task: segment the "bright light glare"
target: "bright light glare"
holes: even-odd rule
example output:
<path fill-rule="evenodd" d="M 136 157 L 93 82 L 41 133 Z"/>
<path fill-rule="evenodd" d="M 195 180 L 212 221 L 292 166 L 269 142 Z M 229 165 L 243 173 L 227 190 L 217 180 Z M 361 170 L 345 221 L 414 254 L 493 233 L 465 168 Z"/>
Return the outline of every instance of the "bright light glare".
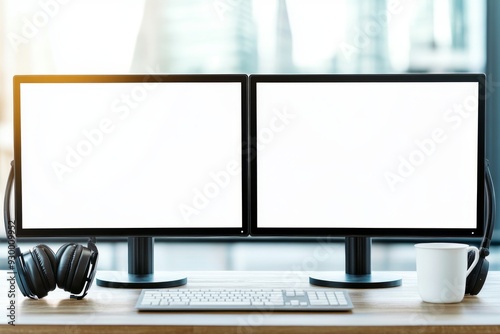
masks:
<path fill-rule="evenodd" d="M 293 40 L 293 58 L 295 63 L 299 66 L 314 66 L 318 64 L 332 59 L 336 52 L 338 47 L 345 38 L 345 29 L 347 25 L 347 7 L 345 1 L 312 0 L 308 1 L 295 0 L 287 1 L 288 10 Z"/>
<path fill-rule="evenodd" d="M 56 73 L 128 73 L 133 58 L 137 35 L 142 18 L 144 1 L 126 0 L 111 0 L 107 1 L 91 0 L 76 0 L 69 3 L 62 8 L 60 14 L 54 17 L 48 26 L 52 53 Z"/>

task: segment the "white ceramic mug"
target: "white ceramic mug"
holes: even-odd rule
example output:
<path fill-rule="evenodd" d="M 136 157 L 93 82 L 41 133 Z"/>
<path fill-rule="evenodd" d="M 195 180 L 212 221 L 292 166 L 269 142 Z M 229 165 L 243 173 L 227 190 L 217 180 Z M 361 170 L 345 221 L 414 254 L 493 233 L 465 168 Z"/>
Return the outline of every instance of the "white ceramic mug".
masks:
<path fill-rule="evenodd" d="M 415 245 L 416 251 L 416 263 L 418 287 L 419 294 L 424 302 L 435 303 L 457 303 L 463 300 L 465 293 L 466 279 L 477 263 L 479 259 L 479 251 L 477 247 L 456 243 L 421 243 Z M 471 266 L 468 269 L 468 251 L 474 251 L 475 257 Z"/>

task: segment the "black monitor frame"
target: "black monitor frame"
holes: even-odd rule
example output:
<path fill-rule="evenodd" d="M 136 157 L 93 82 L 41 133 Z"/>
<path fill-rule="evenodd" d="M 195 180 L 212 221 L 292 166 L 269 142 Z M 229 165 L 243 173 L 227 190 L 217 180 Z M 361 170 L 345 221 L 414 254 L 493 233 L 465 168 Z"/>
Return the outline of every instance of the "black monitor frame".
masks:
<path fill-rule="evenodd" d="M 226 74 L 222 75 L 202 74 L 198 75 L 184 74 L 167 75 L 163 74 L 133 74 L 131 75 L 20 75 L 14 76 L 14 156 L 15 166 L 14 170 L 15 178 L 15 212 L 18 237 L 73 237 L 106 236 L 114 237 L 123 236 L 227 236 L 248 236 L 249 207 L 248 203 L 249 199 L 247 144 L 248 130 L 247 86 L 248 76 L 244 74 Z M 168 82 L 236 82 L 241 84 L 241 135 L 242 151 L 241 158 L 242 174 L 241 178 L 242 186 L 242 211 L 241 226 L 236 228 L 124 228 L 117 229 L 113 228 L 43 229 L 23 229 L 22 203 L 22 182 L 21 173 L 22 169 L 21 114 L 21 85 L 27 83 L 144 83 Z"/>
<path fill-rule="evenodd" d="M 377 277 L 371 272 L 370 253 L 372 237 L 434 237 L 438 238 L 461 237 L 481 237 L 484 233 L 484 223 L 485 189 L 484 185 L 485 171 L 485 75 L 472 73 L 452 73 L 448 74 L 334 74 L 262 74 L 250 75 L 249 79 L 250 101 L 250 145 L 251 149 L 250 170 L 250 176 L 251 184 L 250 189 L 251 207 L 250 234 L 254 236 L 268 236 L 281 237 L 285 236 L 306 237 L 346 237 L 346 274 L 341 274 L 334 277 L 328 276 L 310 277 L 311 284 L 346 288 L 389 287 L 401 285 L 401 280 L 397 278 Z M 273 228 L 258 227 L 258 206 L 257 202 L 258 194 L 257 181 L 258 175 L 257 130 L 257 84 L 262 83 L 274 83 L 281 83 L 334 82 L 338 83 L 379 82 L 478 82 L 479 110 L 478 121 L 477 198 L 477 209 L 476 227 L 467 229 L 445 229 L 441 228 L 431 229 L 401 228 Z"/>

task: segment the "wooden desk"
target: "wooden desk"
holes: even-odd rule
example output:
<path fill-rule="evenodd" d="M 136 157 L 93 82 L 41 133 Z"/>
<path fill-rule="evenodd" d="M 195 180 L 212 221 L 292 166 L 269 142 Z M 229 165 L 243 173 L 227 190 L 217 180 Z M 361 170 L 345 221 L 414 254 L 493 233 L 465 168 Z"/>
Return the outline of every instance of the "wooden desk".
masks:
<path fill-rule="evenodd" d="M 428 304 L 421 301 L 416 288 L 416 274 L 412 272 L 400 272 L 404 284 L 400 287 L 385 289 L 349 289 L 355 308 L 352 312 L 323 313 L 319 312 L 158 312 L 138 312 L 133 308 L 141 290 L 112 289 L 93 286 L 88 296 L 80 301 L 69 299 L 69 294 L 59 289 L 50 293 L 43 300 L 32 300 L 19 296 L 16 302 L 16 327 L 7 326 L 4 315 L 0 332 L 31 333 L 96 333 L 100 331 L 107 333 L 155 333 L 166 332 L 166 328 L 158 328 L 158 326 L 169 326 L 170 333 L 314 333 L 438 333 L 442 332 L 465 333 L 500 333 L 500 272 L 490 272 L 486 284 L 479 295 L 467 297 L 460 304 Z M 187 272 L 189 287 L 309 287 L 307 274 L 291 272 L 225 272 Z M 8 306 L 7 293 L 1 295 L 3 311 Z"/>

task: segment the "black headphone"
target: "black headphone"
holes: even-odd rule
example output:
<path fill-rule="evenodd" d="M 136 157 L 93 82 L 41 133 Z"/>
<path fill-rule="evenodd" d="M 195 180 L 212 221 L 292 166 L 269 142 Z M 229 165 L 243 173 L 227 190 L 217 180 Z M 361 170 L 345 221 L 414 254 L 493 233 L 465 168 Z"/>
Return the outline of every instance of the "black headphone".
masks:
<path fill-rule="evenodd" d="M 9 242 L 9 263 L 14 272 L 15 278 L 18 286 L 23 295 L 33 299 L 43 298 L 51 291 L 58 287 L 72 293 L 71 298 L 82 299 L 87 295 L 88 290 L 91 286 L 95 275 L 98 257 L 98 252 L 95 242 L 95 238 L 90 238 L 87 247 L 78 244 L 68 243 L 64 245 L 55 253 L 46 245 L 41 244 L 26 252 L 22 253 L 16 242 L 15 229 L 15 222 L 10 220 L 10 199 L 12 187 L 14 180 L 13 162 L 12 162 L 6 189 L 4 201 L 4 220 L 7 238 Z"/>
<path fill-rule="evenodd" d="M 468 276 L 467 275 L 465 294 L 476 295 L 481 291 L 487 276 L 489 267 L 489 262 L 485 259 L 489 254 L 489 247 L 492 237 L 494 227 L 496 210 L 496 203 L 494 187 L 489 167 L 489 161 L 486 159 L 485 170 L 485 205 L 486 209 L 485 216 L 485 232 L 479 250 L 479 259 L 477 264 Z M 474 251 L 469 251 L 468 256 L 468 267 L 470 267 L 474 261 L 475 255 Z"/>

